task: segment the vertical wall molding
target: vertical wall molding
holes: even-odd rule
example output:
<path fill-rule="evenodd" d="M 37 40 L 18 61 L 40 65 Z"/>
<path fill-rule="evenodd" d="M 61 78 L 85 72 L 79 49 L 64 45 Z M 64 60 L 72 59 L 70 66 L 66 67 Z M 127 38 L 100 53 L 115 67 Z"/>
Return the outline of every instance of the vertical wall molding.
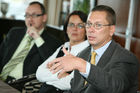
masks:
<path fill-rule="evenodd" d="M 47 24 L 55 26 L 58 26 L 59 24 L 59 20 L 62 3 L 62 0 L 48 0 L 48 7 L 47 11 L 48 9 L 47 13 L 48 17 Z"/>

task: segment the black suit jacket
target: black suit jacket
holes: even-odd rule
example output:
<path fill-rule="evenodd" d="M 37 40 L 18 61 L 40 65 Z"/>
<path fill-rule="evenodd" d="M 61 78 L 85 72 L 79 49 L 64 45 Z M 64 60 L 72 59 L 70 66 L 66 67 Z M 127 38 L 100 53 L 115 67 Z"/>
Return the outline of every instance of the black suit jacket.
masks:
<path fill-rule="evenodd" d="M 91 65 L 91 67 L 89 75 L 87 79 L 86 79 L 76 70 L 74 74 L 74 77 L 71 84 L 72 84 L 72 87 L 70 93 L 136 93 L 138 86 L 138 61 L 134 55 L 128 51 L 123 48 L 118 44 L 114 41 L 111 42 L 111 43 L 100 59 L 97 65 Z M 91 46 L 89 47 L 80 53 L 79 57 L 83 58 L 84 59 L 89 62 L 90 58 L 91 48 Z M 84 86 L 84 81 L 87 80 L 88 84 Z"/>
<path fill-rule="evenodd" d="M 35 73 L 39 65 L 43 62 L 58 48 L 61 43 L 52 36 L 50 35 L 49 34 L 45 29 L 41 36 L 44 39 L 45 43 L 40 47 L 39 48 L 34 44 L 26 58 L 24 62 L 23 73 L 23 75 L 27 75 Z M 11 29 L 7 35 L 7 36 L 1 44 L 0 47 L 0 71 L 1 73 L 2 69 L 6 63 L 10 60 L 20 43 L 24 36 L 26 32 L 26 28 L 14 28 L 12 29 Z"/>
<path fill-rule="evenodd" d="M 0 45 L 2 41 L 3 39 L 3 37 L 0 33 Z"/>

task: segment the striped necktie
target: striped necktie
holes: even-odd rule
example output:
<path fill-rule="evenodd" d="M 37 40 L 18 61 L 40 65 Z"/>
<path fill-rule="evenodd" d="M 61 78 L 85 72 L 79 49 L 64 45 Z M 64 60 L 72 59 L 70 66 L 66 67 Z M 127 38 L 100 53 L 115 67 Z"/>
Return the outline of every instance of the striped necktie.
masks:
<path fill-rule="evenodd" d="M 18 53 L 16 57 L 12 58 L 4 67 L 2 71 L 0 77 L 3 79 L 1 80 L 6 80 L 6 79 L 9 74 L 17 65 L 18 64 L 21 62 L 25 62 L 24 61 L 30 49 L 31 41 L 32 41 L 32 37 L 28 36 L 27 39 L 27 43 L 23 49 Z"/>
<path fill-rule="evenodd" d="M 93 51 L 91 54 L 91 61 L 90 59 L 91 64 L 94 64 L 95 66 L 95 58 L 97 54 L 97 53 Z M 87 82 L 85 79 L 85 84 L 86 86 Z"/>

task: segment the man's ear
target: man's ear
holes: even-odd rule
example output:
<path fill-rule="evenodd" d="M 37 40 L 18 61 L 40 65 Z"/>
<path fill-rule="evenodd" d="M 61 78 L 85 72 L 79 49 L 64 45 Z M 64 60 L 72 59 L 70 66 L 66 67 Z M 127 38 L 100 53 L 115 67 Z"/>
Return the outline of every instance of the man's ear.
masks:
<path fill-rule="evenodd" d="M 115 31 L 115 25 L 111 25 L 113 26 L 110 26 L 110 36 L 114 36 L 113 35 Z"/>
<path fill-rule="evenodd" d="M 43 17 L 43 22 L 46 22 L 47 20 L 47 14 L 44 14 Z"/>

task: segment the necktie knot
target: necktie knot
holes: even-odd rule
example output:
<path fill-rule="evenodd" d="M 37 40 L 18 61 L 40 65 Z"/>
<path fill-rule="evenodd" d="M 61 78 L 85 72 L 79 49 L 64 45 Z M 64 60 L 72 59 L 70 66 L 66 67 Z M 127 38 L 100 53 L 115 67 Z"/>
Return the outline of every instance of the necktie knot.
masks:
<path fill-rule="evenodd" d="M 91 64 L 95 64 L 95 58 L 97 54 L 94 50 L 91 54 Z"/>
<path fill-rule="evenodd" d="M 30 42 L 34 39 L 32 37 L 28 36 L 27 39 L 28 42 Z"/>
<path fill-rule="evenodd" d="M 94 56 L 96 56 L 97 53 L 93 51 L 92 54 Z"/>

